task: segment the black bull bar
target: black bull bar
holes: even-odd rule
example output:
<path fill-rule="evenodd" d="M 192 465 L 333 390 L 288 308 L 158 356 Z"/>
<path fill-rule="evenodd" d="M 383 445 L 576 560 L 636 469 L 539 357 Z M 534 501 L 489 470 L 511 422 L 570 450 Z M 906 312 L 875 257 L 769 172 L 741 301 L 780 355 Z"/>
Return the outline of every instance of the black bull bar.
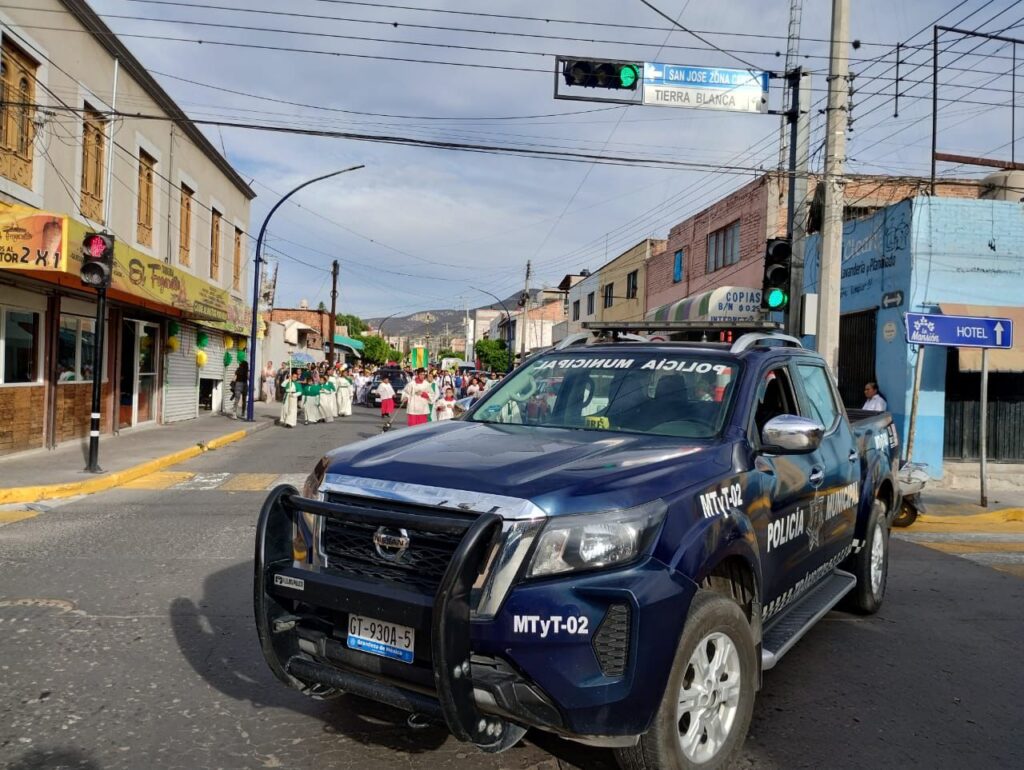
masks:
<path fill-rule="evenodd" d="M 448 515 L 436 507 L 426 516 L 424 507 L 396 503 L 387 510 L 367 509 L 343 503 L 319 501 L 301 497 L 295 488 L 284 484 L 271 491 L 260 512 L 256 534 L 254 573 L 254 610 L 259 639 L 267 663 L 276 676 L 290 686 L 316 696 L 318 686 L 330 686 L 408 710 L 442 717 L 455 738 L 494 752 L 505 749 L 521 737 L 523 728 L 479 710 L 476 704 L 470 661 L 470 592 L 503 519 L 497 514 Z M 359 523 L 401 528 L 406 526 L 429 532 L 463 536 L 435 592 L 430 614 L 432 667 L 437 698 L 319 663 L 301 654 L 294 634 L 286 633 L 296 622 L 291 599 L 316 604 L 316 594 L 295 591 L 274 582 L 276 575 L 298 576 L 310 581 L 318 573 L 293 568 L 292 542 L 295 522 L 302 513 Z M 333 596 L 328 606 L 343 610 L 343 597 Z"/>

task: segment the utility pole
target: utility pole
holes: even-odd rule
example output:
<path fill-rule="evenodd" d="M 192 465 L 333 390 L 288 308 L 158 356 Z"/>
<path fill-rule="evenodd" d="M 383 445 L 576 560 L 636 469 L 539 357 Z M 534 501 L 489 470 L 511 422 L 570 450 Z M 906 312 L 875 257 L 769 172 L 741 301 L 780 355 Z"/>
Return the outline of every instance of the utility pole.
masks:
<path fill-rule="evenodd" d="M 335 342 L 334 342 L 337 313 L 336 303 L 338 294 L 337 287 L 339 272 L 339 263 L 337 259 L 332 262 L 332 280 L 331 303 L 331 315 L 328 328 L 329 328 L 330 340 L 328 358 L 329 365 L 333 366 L 335 362 Z"/>
<path fill-rule="evenodd" d="M 790 0 L 790 10 L 787 43 L 787 50 L 784 71 L 788 77 L 796 68 L 799 54 L 799 46 L 802 10 L 802 0 Z M 790 149 L 791 141 L 791 123 L 787 116 L 783 116 L 780 128 L 780 150 L 778 168 L 781 170 L 791 158 L 792 154 Z M 810 102 L 804 102 L 805 110 Z M 790 293 L 791 299 L 796 295 Z"/>
<path fill-rule="evenodd" d="M 787 221 L 787 236 L 791 239 L 792 255 L 791 261 L 788 321 L 788 332 L 794 336 L 803 336 L 804 261 L 809 207 L 808 190 L 811 83 L 810 75 L 798 67 L 788 75 L 792 93 L 792 108 L 789 114 L 791 139 L 790 144 L 790 168 L 788 186 Z"/>
<path fill-rule="evenodd" d="M 830 63 L 828 85 L 828 104 L 826 120 L 826 151 L 824 181 L 824 210 L 819 285 L 819 302 L 816 335 L 816 347 L 837 375 L 839 328 L 844 196 L 844 167 L 846 146 L 845 135 L 848 118 L 848 90 L 849 0 L 833 0 L 830 45 Z"/>
<path fill-rule="evenodd" d="M 525 358 L 527 337 L 529 329 L 530 282 L 531 274 L 531 262 L 529 259 L 526 268 L 526 274 L 524 294 L 523 313 L 523 324 L 522 324 L 520 352 L 521 359 Z"/>

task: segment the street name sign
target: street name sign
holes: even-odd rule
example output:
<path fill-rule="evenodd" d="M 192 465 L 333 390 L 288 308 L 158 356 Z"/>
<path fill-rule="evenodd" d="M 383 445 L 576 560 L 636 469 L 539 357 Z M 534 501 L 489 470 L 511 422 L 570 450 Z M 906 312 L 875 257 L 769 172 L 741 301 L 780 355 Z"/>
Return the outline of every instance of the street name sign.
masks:
<path fill-rule="evenodd" d="M 768 73 L 749 70 L 700 67 L 648 62 L 643 65 L 643 105 L 695 108 L 756 113 L 766 113 L 768 109 Z"/>
<path fill-rule="evenodd" d="M 1013 321 L 1007 318 L 979 317 L 935 314 L 905 313 L 907 342 L 917 344 L 942 346 L 1007 349 L 1013 347 Z"/>

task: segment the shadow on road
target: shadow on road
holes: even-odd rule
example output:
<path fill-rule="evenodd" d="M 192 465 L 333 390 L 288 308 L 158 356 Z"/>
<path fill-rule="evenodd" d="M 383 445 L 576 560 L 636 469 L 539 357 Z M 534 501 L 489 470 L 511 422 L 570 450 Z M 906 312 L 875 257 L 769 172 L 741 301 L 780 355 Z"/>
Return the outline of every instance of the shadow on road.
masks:
<path fill-rule="evenodd" d="M 77 770 L 100 770 L 101 766 L 87 754 L 77 749 L 59 749 L 47 750 L 35 749 L 15 760 L 12 764 L 5 766 L 10 770 L 64 770 L 65 768 Z"/>

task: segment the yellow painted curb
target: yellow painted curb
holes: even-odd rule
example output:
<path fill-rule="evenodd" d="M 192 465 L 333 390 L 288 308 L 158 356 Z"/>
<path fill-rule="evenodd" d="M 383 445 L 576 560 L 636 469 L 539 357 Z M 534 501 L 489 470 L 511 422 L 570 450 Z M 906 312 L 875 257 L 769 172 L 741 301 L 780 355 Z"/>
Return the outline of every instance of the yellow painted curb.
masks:
<path fill-rule="evenodd" d="M 126 469 L 79 482 L 70 482 L 62 484 L 10 488 L 0 489 L 0 504 L 24 503 L 89 494 L 110 489 L 193 458 L 210 449 L 215 449 L 239 440 L 256 431 L 239 430 L 216 438 L 204 444 L 198 444 L 187 448 Z"/>
<path fill-rule="evenodd" d="M 909 532 L 932 533 L 980 532 L 995 533 L 1024 533 L 1024 508 L 1009 508 L 985 513 L 953 516 L 922 515 L 908 530 Z"/>

